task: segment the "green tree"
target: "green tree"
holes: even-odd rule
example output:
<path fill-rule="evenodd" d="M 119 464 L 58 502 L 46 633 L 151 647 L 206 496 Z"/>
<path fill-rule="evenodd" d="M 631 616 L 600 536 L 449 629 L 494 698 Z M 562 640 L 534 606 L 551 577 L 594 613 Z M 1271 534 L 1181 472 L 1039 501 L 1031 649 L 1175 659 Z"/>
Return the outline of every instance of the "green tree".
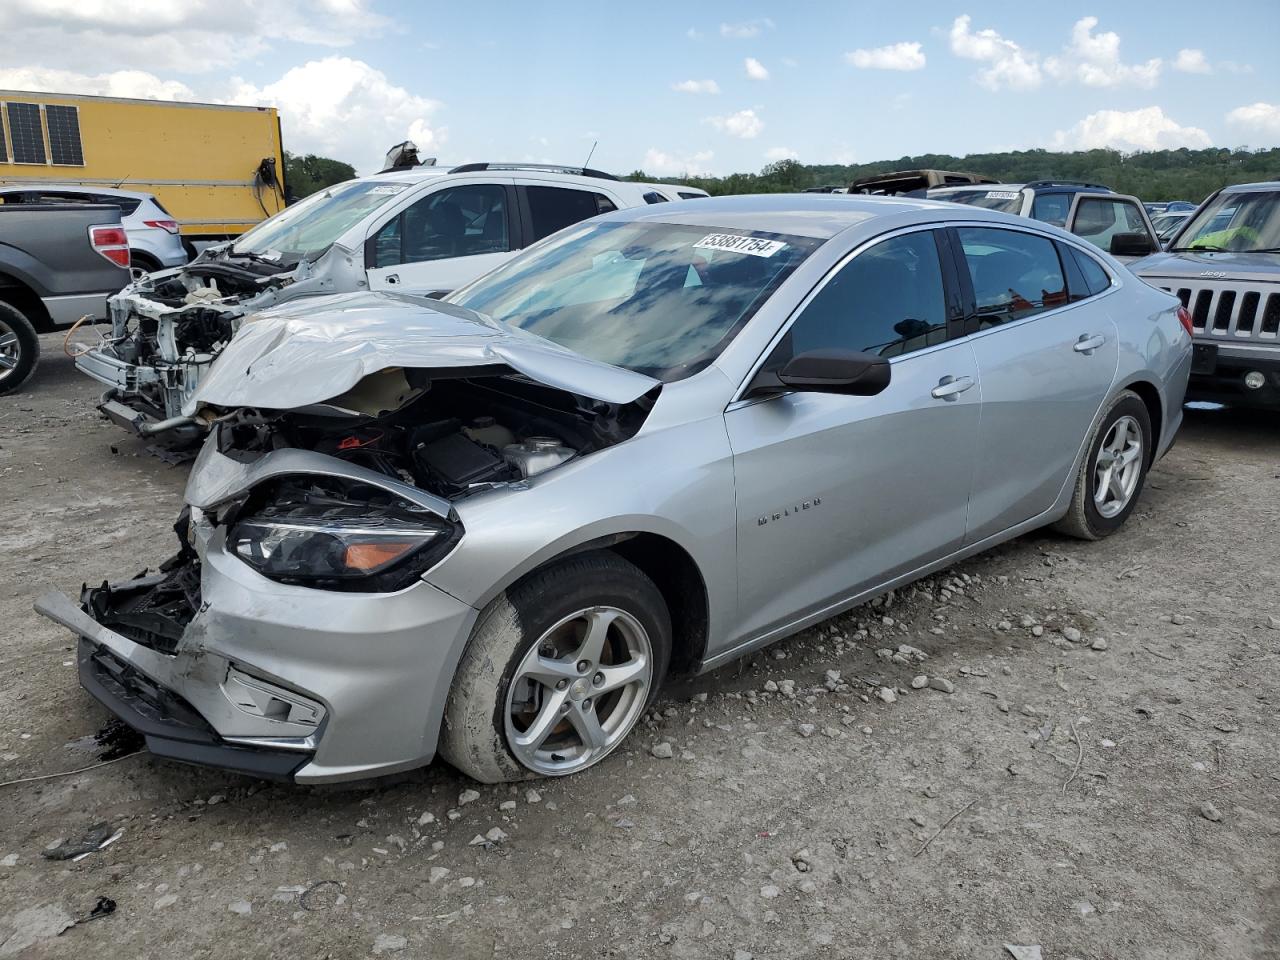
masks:
<path fill-rule="evenodd" d="M 693 177 L 676 180 L 705 189 L 713 195 L 772 192 L 792 192 L 822 185 L 846 185 L 859 178 L 900 170 L 933 168 L 978 173 L 1013 183 L 1044 179 L 1068 179 L 1099 183 L 1126 194 L 1134 194 L 1146 201 L 1188 200 L 1197 202 L 1227 184 L 1280 179 L 1280 149 L 1216 148 L 1197 150 L 1183 149 L 1128 153 L 1102 149 L 1073 152 L 1052 152 L 1040 149 L 963 156 L 928 154 L 854 165 L 821 164 L 805 165 L 789 159 L 769 164 L 759 173 L 737 173 L 719 177 Z M 638 170 L 629 179 L 646 179 Z"/>
<path fill-rule="evenodd" d="M 337 183 L 354 178 L 356 174 L 355 169 L 349 164 L 336 160 L 311 154 L 300 156 L 285 151 L 285 184 L 290 200 L 301 199 L 319 190 Z"/>

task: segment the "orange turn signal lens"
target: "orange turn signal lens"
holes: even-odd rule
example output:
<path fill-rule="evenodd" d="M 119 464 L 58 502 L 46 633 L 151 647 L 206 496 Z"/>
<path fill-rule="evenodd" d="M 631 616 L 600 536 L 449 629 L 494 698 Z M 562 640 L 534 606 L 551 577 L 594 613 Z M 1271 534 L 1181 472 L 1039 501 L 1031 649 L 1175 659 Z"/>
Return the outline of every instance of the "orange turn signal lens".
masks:
<path fill-rule="evenodd" d="M 402 557 L 420 545 L 421 541 L 415 541 L 354 544 L 346 547 L 343 560 L 344 564 L 348 570 L 367 572 L 375 570 Z"/>

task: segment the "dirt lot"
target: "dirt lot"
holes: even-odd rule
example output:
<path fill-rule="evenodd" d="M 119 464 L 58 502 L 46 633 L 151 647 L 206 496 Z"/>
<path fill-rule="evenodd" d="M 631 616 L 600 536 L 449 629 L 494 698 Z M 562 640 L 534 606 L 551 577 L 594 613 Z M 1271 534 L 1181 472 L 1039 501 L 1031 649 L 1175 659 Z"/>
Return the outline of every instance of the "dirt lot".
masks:
<path fill-rule="evenodd" d="M 1177 448 L 1153 472 L 1141 505 L 1123 533 L 1097 545 L 1032 534 L 890 599 L 851 612 L 718 674 L 680 683 L 628 746 L 602 766 L 572 779 L 479 790 L 441 764 L 399 782 L 338 791 L 283 787 L 134 756 L 92 773 L 0 788 L 0 956 L 63 957 L 738 957 L 999 958 L 1007 944 L 1042 945 L 1044 958 L 1280 958 L 1280 630 L 1268 626 L 1280 612 L 1280 420 L 1228 411 L 1191 411 Z M 39 591 L 130 574 L 167 556 L 186 468 L 165 465 L 91 411 L 95 391 L 46 336 L 46 358 L 28 390 L 0 401 L 0 781 L 51 773 L 94 762 L 91 741 L 107 716 L 76 684 L 71 636 L 31 611 Z M 121 839 L 78 863 L 42 859 L 44 848 L 105 820 Z M 103 895 L 118 902 L 114 915 L 53 934 Z M 945 678 L 955 690 L 911 689 L 916 675 Z M 886 658 L 903 643 L 928 655 L 919 663 Z M 471 843 L 496 827 L 497 843 Z"/>

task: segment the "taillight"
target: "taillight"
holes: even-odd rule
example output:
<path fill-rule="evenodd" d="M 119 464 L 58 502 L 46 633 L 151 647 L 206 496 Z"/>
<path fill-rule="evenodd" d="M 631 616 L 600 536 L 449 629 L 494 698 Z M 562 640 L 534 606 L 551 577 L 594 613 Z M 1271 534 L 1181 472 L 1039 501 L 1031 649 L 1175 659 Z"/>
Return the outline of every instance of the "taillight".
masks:
<path fill-rule="evenodd" d="M 1180 306 L 1177 310 L 1177 317 L 1183 327 L 1189 336 L 1193 334 L 1193 323 L 1192 316 L 1186 307 Z"/>
<path fill-rule="evenodd" d="M 95 250 L 107 259 L 121 267 L 128 268 L 131 262 L 129 249 L 125 230 L 117 225 L 104 225 L 100 226 L 90 226 L 88 232 L 91 245 Z"/>
<path fill-rule="evenodd" d="M 179 226 L 176 220 L 169 219 L 164 219 L 160 220 L 147 220 L 143 222 L 147 227 L 158 228 L 164 230 L 169 233 L 175 235 L 179 234 Z"/>

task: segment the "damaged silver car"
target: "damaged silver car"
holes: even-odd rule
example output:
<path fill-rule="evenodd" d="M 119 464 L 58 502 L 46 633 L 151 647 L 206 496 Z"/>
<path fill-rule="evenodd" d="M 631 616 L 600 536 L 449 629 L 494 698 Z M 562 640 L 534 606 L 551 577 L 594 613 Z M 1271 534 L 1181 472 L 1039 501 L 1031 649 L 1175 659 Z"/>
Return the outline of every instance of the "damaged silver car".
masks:
<path fill-rule="evenodd" d="M 370 777 L 422 765 L 437 755 L 485 782 L 577 772 L 607 757 L 628 735 L 672 671 L 705 671 L 994 544 L 1048 523 L 1090 540 L 1115 532 L 1135 507 L 1149 466 L 1168 449 L 1179 426 L 1192 345 L 1176 299 L 1136 280 L 1107 255 L 1059 229 L 992 212 L 921 201 L 796 196 L 732 198 L 619 212 L 563 231 L 442 302 L 393 294 L 348 295 L 291 304 L 247 321 L 193 400 L 213 428 L 190 475 L 177 552 L 155 572 L 86 589 L 78 602 L 53 591 L 36 608 L 78 634 L 81 683 L 166 757 L 307 783 Z"/>

